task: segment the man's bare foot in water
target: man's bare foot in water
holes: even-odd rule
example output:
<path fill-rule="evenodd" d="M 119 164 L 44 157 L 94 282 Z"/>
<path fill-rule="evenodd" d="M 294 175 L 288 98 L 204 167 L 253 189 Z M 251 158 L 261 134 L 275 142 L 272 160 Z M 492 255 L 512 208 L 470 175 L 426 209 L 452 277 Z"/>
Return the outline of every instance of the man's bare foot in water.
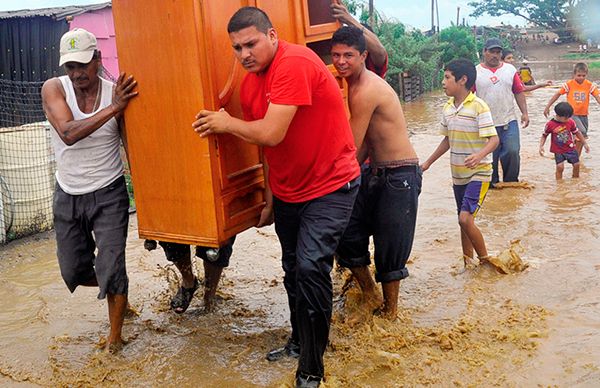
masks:
<path fill-rule="evenodd" d="M 108 343 L 107 343 L 104 349 L 104 352 L 110 354 L 116 354 L 120 352 L 123 348 L 125 344 L 122 340 L 118 342 Z"/>
<path fill-rule="evenodd" d="M 96 346 L 97 348 L 101 349 L 106 353 L 110 354 L 114 354 L 119 353 L 128 342 L 120 337 L 117 341 L 111 341 L 109 342 L 107 337 L 101 337 L 99 341 Z"/>
<path fill-rule="evenodd" d="M 376 309 L 380 308 L 383 302 L 383 298 L 376 286 L 375 282 L 368 266 L 361 266 L 352 268 L 350 269 L 355 280 L 356 279 L 362 292 L 360 304 L 356 310 L 352 313 L 345 322 L 352 326 L 363 322 L 371 316 Z"/>
<path fill-rule="evenodd" d="M 394 321 L 398 318 L 398 314 L 397 305 L 395 308 L 391 308 L 387 306 L 384 301 L 382 306 L 374 312 L 375 315 L 390 321 Z"/>
<path fill-rule="evenodd" d="M 381 282 L 382 286 L 384 298 L 384 302 L 382 307 L 379 311 L 379 315 L 384 318 L 392 321 L 397 319 L 398 312 L 398 301 L 400 280 L 395 280 L 387 282 Z"/>
<path fill-rule="evenodd" d="M 382 307 L 383 303 L 383 296 L 375 289 L 371 290 L 373 291 L 367 292 L 363 292 L 361 298 L 360 304 L 351 312 L 346 320 L 346 323 L 351 326 L 355 326 L 366 321 L 372 317 L 374 313 Z"/>

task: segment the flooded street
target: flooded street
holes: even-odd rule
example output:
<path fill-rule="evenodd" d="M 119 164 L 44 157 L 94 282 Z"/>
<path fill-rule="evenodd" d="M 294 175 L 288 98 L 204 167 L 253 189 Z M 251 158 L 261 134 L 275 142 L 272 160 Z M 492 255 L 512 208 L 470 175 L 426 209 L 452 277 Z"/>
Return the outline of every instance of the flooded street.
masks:
<path fill-rule="evenodd" d="M 594 100 L 590 105 L 590 154 L 584 155 L 581 179 L 571 179 L 571 165 L 566 165 L 563 182 L 555 182 L 553 159 L 538 155 L 538 142 L 546 121 L 541 111 L 556 88 L 536 90 L 528 96 L 531 125 L 521 131 L 521 179 L 528 184 L 490 191 L 477 220 L 492 255 L 508 249 L 514 240 L 520 240 L 521 256 L 530 265 L 524 272 L 504 275 L 485 265 L 458 275 L 454 269 L 461 256 L 460 237 L 452 191 L 448 153 L 424 174 L 416 236 L 409 267 L 411 276 L 401 283 L 400 299 L 401 315 L 395 323 L 367 316 L 357 325 L 347 324 L 354 315 L 358 293 L 354 286 L 344 287 L 348 274 L 334 270 L 335 294 L 331 344 L 325 357 L 326 387 L 459 386 L 525 386 L 596 387 L 600 385 L 600 205 L 598 197 L 600 177 L 600 108 Z M 273 228 L 252 229 L 238 236 L 230 266 L 224 271 L 216 312 L 208 314 L 202 308 L 202 292 L 198 292 L 187 312 L 179 316 L 167 309 L 177 286 L 176 271 L 164 258 L 163 250 L 145 251 L 132 216 L 127 253 L 130 302 L 140 315 L 126 318 L 124 336 L 129 342 L 119 355 L 105 355 L 96 346 L 108 332 L 106 302 L 96 300 L 96 290 L 80 288 L 71 296 L 59 275 L 53 232 L 13 242 L 0 249 L 0 386 L 130 386 L 277 387 L 292 386 L 295 360 L 270 363 L 264 357 L 267 351 L 284 343 L 289 331 L 287 300 L 282 282 L 279 245 Z M 439 143 L 438 126 L 440 110 L 446 98 L 440 91 L 403 106 L 420 160 L 425 160 Z M 535 79 L 567 79 L 572 65 L 533 64 Z M 201 262 L 197 261 L 199 276 L 203 277 Z"/>

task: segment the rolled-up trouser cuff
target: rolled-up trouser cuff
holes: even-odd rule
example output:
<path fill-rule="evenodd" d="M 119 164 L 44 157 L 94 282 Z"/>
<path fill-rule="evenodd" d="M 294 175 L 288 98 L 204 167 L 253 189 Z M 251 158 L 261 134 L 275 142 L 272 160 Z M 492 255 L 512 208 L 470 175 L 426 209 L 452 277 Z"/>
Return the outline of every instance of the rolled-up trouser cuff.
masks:
<path fill-rule="evenodd" d="M 185 259 L 189 260 L 191 259 L 190 248 L 189 244 L 184 244 L 168 242 L 159 241 L 159 244 L 163 249 L 167 260 L 171 262 L 177 262 L 181 261 Z"/>
<path fill-rule="evenodd" d="M 401 280 L 409 276 L 409 273 L 407 268 L 402 268 L 402 269 L 390 272 L 384 273 L 377 273 L 375 274 L 375 278 L 377 282 L 385 283 L 398 280 Z"/>
<path fill-rule="evenodd" d="M 210 263 L 214 266 L 222 268 L 225 268 L 229 266 L 230 261 L 233 251 L 233 245 L 235 241 L 237 236 L 232 236 L 224 245 L 217 249 L 200 246 L 196 246 L 195 255 L 200 258 L 206 262 Z M 214 255 L 216 251 L 216 256 Z"/>
<path fill-rule="evenodd" d="M 358 267 L 369 266 L 371 262 L 369 253 L 365 253 L 367 254 L 358 257 L 350 258 L 345 258 L 338 255 L 337 260 L 339 265 L 345 268 L 354 268 Z"/>

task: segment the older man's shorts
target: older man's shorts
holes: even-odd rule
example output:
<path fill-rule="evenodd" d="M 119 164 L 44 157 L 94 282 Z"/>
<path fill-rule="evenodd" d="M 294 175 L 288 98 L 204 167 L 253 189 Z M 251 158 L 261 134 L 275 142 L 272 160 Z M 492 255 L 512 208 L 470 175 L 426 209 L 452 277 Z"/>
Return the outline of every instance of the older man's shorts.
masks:
<path fill-rule="evenodd" d="M 122 176 L 109 185 L 91 193 L 80 195 L 71 195 L 64 192 L 57 182 L 54 197 L 53 206 L 58 258 L 61 274 L 68 288 L 72 292 L 80 285 L 86 285 L 96 280 L 99 287 L 98 299 L 102 299 L 108 294 L 122 295 L 128 293 L 128 278 L 126 273 L 125 254 L 129 214 L 129 200 L 124 177 Z"/>

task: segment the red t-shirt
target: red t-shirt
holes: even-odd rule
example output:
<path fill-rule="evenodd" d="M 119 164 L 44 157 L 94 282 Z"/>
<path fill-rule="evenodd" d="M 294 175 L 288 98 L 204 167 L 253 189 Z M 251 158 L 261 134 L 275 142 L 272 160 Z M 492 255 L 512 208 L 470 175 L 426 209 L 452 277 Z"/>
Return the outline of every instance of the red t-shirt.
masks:
<path fill-rule="evenodd" d="M 358 176 L 360 172 L 356 157 L 356 151 L 350 126 L 346 114 L 341 91 L 337 82 L 320 58 L 311 50 L 303 46 L 292 44 L 279 40 L 279 46 L 276 54 L 268 69 L 262 73 L 248 73 L 242 81 L 240 95 L 245 120 L 256 120 L 264 118 L 270 102 L 282 105 L 296 105 L 298 109 L 290 124 L 284 140 L 275 147 L 263 147 L 269 166 L 269 184 L 275 196 L 283 201 L 294 203 L 304 202 L 331 193 Z"/>
<path fill-rule="evenodd" d="M 578 131 L 574 120 L 570 119 L 566 122 L 561 122 L 551 119 L 546 125 L 544 135 L 546 136 L 551 133 L 551 143 L 550 152 L 555 153 L 562 154 L 575 149 L 574 140 L 575 135 Z"/>

